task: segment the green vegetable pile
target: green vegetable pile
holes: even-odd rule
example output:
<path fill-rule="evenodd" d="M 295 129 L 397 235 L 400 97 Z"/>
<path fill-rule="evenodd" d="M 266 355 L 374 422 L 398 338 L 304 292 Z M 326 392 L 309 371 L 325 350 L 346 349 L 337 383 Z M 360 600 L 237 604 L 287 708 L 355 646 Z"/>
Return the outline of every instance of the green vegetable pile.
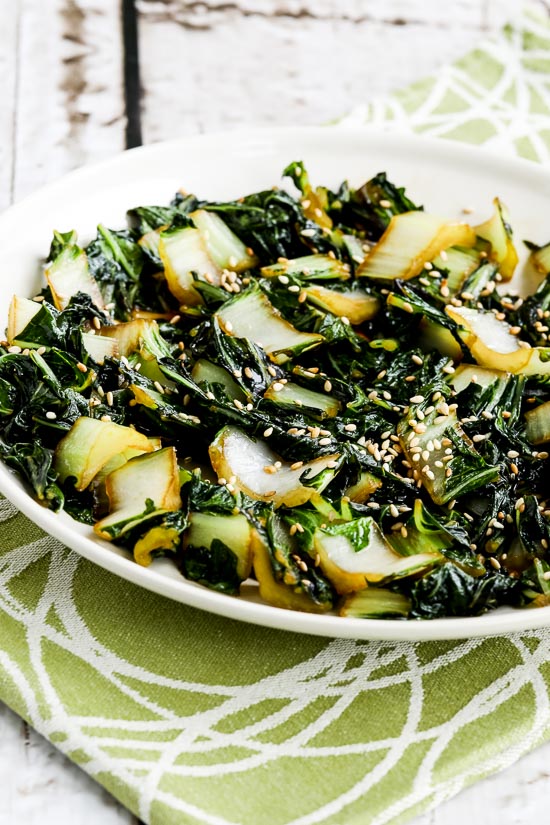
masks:
<path fill-rule="evenodd" d="M 289 184 L 220 204 L 178 192 L 171 205 L 131 208 L 126 230 L 98 228 L 97 237 L 83 249 L 75 232 L 55 232 L 45 269 L 47 286 L 32 299 L 15 296 L 10 307 L 6 340 L 0 344 L 0 449 L 4 462 L 20 474 L 42 504 L 94 526 L 97 536 L 123 546 L 144 566 L 160 555 L 172 557 L 186 578 L 230 595 L 258 584 L 261 597 L 274 606 L 312 612 L 339 611 L 341 616 L 415 619 L 475 615 L 499 606 L 550 606 L 550 345 L 550 246 L 529 245 L 528 267 L 540 286 L 527 298 L 506 287 L 519 262 L 505 205 L 495 198 L 493 216 L 479 226 L 428 214 L 381 173 L 357 189 L 344 182 L 337 191 L 311 185 L 302 162 L 285 169 Z"/>

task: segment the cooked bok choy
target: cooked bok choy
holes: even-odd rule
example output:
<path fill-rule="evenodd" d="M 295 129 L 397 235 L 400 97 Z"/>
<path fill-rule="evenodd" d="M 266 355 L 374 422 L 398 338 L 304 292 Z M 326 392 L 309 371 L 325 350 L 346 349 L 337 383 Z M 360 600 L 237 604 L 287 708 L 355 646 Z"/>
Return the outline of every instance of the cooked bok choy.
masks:
<path fill-rule="evenodd" d="M 276 187 L 223 203 L 179 192 L 171 204 L 130 208 L 127 230 L 99 225 L 96 238 L 79 247 L 75 230 L 54 232 L 39 295 L 12 298 L 0 354 L 0 450 L 6 464 L 18 473 L 40 503 L 92 525 L 98 538 L 117 543 L 144 567 L 163 556 L 197 587 L 209 587 L 226 597 L 254 591 L 271 606 L 317 614 L 331 611 L 351 619 L 417 619 L 473 615 L 501 606 L 548 605 L 550 597 L 550 463 L 550 243 L 527 243 L 537 291 L 522 297 L 505 285 L 519 265 L 508 212 L 497 197 L 492 218 L 473 228 L 452 213 L 440 218 L 418 206 L 381 172 L 357 188 L 313 186 L 301 161 L 285 169 L 298 192 Z"/>

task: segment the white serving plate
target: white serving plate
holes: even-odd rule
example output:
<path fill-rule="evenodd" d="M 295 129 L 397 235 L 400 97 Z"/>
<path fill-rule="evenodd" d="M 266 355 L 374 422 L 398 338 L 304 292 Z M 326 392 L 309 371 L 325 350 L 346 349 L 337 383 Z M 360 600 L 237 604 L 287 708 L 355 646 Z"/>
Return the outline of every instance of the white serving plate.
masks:
<path fill-rule="evenodd" d="M 98 221 L 115 228 L 124 226 L 127 207 L 168 202 L 179 187 L 209 198 L 226 200 L 279 183 L 282 169 L 292 160 L 304 159 L 314 182 L 334 186 L 346 177 L 356 186 L 383 169 L 397 185 L 405 185 L 413 201 L 423 203 L 429 211 L 464 220 L 463 206 L 475 209 L 466 219 L 476 223 L 491 214 L 493 197 L 498 194 L 509 207 L 517 245 L 525 238 L 541 243 L 550 240 L 550 171 L 527 161 L 504 158 L 456 143 L 405 135 L 382 134 L 367 128 L 320 128 L 239 131 L 185 138 L 128 151 L 102 163 L 73 172 L 22 201 L 0 216 L 0 246 L 4 270 L 0 285 L 0 318 L 7 320 L 8 308 L 13 292 L 30 297 L 42 286 L 40 262 L 48 250 L 53 230 L 77 229 L 82 240 L 92 238 Z M 501 609 L 477 618 L 454 618 L 423 621 L 365 620 L 285 611 L 259 602 L 254 585 L 244 585 L 242 597 L 230 597 L 185 580 L 170 561 L 159 558 L 148 568 L 137 566 L 126 552 L 94 537 L 92 529 L 75 521 L 64 513 L 55 514 L 36 503 L 14 474 L 0 462 L 0 491 L 35 523 L 86 558 L 129 581 L 174 600 L 228 617 L 280 629 L 324 636 L 388 640 L 438 640 L 502 634 L 550 625 L 550 607 L 524 610 Z"/>

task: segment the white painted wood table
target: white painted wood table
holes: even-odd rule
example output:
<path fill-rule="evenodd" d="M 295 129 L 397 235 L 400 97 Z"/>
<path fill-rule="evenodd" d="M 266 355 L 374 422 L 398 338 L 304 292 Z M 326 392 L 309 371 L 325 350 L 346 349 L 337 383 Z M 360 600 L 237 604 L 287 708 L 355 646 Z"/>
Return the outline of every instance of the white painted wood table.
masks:
<path fill-rule="evenodd" d="M 358 103 L 422 76 L 467 50 L 483 34 L 496 30 L 518 7 L 518 0 L 455 0 L 452 4 L 434 0 L 232 0 L 25 0 L 0 0 L 0 209 L 73 167 L 109 156 L 129 146 L 195 132 L 249 124 L 275 125 L 320 123 L 343 114 Z M 0 705 L 0 825 L 66 825 L 135 825 L 135 819 L 89 778 L 12 713 Z M 484 781 L 417 821 L 414 825 L 458 825 L 466 820 L 474 825 L 517 825 L 529 821 L 547 821 L 547 800 L 550 788 L 550 745 L 546 745 L 497 776 Z"/>

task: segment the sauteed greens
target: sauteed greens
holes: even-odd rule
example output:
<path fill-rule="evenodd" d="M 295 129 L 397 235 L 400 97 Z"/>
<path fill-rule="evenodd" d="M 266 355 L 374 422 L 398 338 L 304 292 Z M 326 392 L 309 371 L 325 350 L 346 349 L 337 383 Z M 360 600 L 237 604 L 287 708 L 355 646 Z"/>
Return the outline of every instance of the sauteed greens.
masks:
<path fill-rule="evenodd" d="M 550 345 L 550 246 L 530 246 L 529 264 L 540 285 L 527 299 L 506 286 L 519 262 L 506 207 L 496 198 L 492 216 L 481 225 L 433 216 L 380 173 L 357 189 L 344 182 L 336 191 L 312 185 L 302 163 L 293 163 L 284 171 L 289 187 L 265 190 L 228 202 L 210 202 L 180 191 L 170 205 L 130 208 L 126 230 L 98 227 L 97 237 L 83 248 L 75 231 L 55 232 L 45 267 L 46 286 L 35 298 L 13 297 L 5 341 L 0 346 L 0 426 L 2 459 L 20 475 L 41 503 L 94 526 L 97 536 L 125 547 L 144 566 L 160 555 L 172 557 L 186 578 L 231 595 L 257 581 L 262 599 L 274 606 L 312 612 L 335 610 L 348 617 L 427 618 L 474 615 L 502 605 L 537 606 L 550 604 Z"/>

